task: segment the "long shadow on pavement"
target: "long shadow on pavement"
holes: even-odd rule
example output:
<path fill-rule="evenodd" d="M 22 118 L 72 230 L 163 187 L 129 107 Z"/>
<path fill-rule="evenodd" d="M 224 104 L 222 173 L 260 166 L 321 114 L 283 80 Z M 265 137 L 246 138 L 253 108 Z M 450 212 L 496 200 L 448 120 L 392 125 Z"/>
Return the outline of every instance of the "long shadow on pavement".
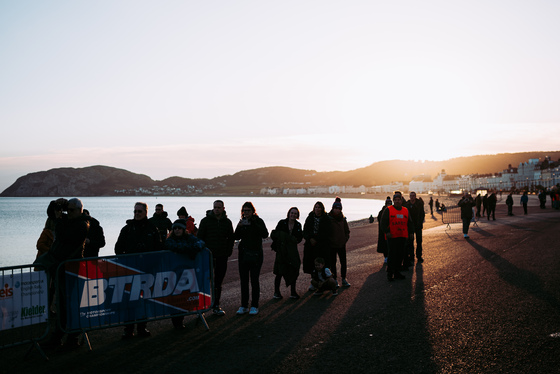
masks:
<path fill-rule="evenodd" d="M 314 372 L 321 372 L 322 368 L 341 367 L 347 372 L 432 373 L 438 372 L 438 368 L 433 361 L 426 314 L 424 294 L 423 271 L 422 265 L 418 264 L 414 272 L 415 282 L 410 281 L 413 272 L 406 272 L 407 280 L 387 282 L 385 267 L 368 276 L 340 323 L 332 332 L 333 338 L 323 346 L 315 361 Z"/>

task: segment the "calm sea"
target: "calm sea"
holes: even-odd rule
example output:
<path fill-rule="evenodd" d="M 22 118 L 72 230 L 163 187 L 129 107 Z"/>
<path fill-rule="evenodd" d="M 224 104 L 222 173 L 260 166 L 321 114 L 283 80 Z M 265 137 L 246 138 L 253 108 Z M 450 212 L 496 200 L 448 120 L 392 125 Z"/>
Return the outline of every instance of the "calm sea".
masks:
<path fill-rule="evenodd" d="M 275 228 L 278 221 L 285 218 L 289 208 L 293 206 L 298 207 L 301 214 L 300 221 L 303 222 L 318 200 L 323 202 L 329 212 L 335 198 L 297 197 L 175 197 L 149 196 L 143 197 L 133 196 L 131 197 L 89 197 L 81 198 L 84 206 L 94 218 L 98 219 L 104 230 L 107 245 L 100 250 L 100 256 L 114 255 L 114 246 L 120 231 L 127 219 L 133 218 L 133 208 L 136 201 L 147 202 L 149 218 L 153 215 L 155 204 L 161 203 L 173 222 L 177 217 L 176 212 L 181 206 L 185 206 L 189 214 L 194 218 L 197 226 L 208 210 L 212 208 L 213 201 L 219 198 L 224 201 L 227 214 L 235 226 L 240 217 L 241 206 L 246 201 L 252 201 L 258 214 L 265 222 L 269 231 Z M 0 198 L 0 267 L 29 264 L 34 261 L 36 254 L 36 243 L 46 221 L 46 209 L 52 198 Z M 382 200 L 347 198 L 342 200 L 343 212 L 350 221 L 366 218 L 372 214 L 376 217 L 383 204 Z"/>

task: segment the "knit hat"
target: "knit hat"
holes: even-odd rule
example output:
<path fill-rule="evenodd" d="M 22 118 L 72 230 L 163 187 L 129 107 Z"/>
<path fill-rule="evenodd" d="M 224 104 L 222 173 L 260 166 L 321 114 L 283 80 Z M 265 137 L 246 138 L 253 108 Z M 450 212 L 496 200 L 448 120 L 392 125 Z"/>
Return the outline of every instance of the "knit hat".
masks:
<path fill-rule="evenodd" d="M 390 204 L 388 205 L 392 205 L 392 201 L 390 197 L 387 197 L 385 203 L 385 205 Z"/>
<path fill-rule="evenodd" d="M 183 216 L 188 217 L 188 214 L 186 209 L 183 205 L 177 212 L 177 216 Z"/>
<path fill-rule="evenodd" d="M 172 226 L 173 229 L 177 227 L 179 227 L 185 230 L 186 230 L 186 221 L 183 219 L 179 219 L 175 221 Z"/>
<path fill-rule="evenodd" d="M 337 196 L 335 199 L 335 201 L 332 206 L 333 210 L 335 208 L 338 208 L 342 210 L 342 206 L 340 197 Z"/>

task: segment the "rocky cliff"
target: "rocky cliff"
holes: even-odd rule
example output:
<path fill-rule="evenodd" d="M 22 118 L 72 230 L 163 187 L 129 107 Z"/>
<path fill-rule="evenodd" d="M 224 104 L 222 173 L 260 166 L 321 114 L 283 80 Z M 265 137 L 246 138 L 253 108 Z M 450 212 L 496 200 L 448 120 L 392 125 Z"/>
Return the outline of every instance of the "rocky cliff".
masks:
<path fill-rule="evenodd" d="M 115 189 L 127 189 L 153 186 L 155 182 L 149 177 L 145 175 L 136 174 L 126 170 L 105 166 L 93 166 L 82 168 L 60 168 L 28 174 L 17 179 L 15 183 L 0 194 L 3 197 L 16 197 L 49 196 L 55 197 L 66 196 L 101 196 L 114 195 Z"/>

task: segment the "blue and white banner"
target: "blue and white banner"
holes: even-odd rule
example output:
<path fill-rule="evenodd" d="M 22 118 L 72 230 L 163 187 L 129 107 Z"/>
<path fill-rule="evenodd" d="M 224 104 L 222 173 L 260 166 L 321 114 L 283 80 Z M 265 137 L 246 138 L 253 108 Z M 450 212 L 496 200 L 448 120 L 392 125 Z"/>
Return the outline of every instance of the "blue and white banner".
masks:
<path fill-rule="evenodd" d="M 211 277 L 212 258 L 209 250 L 204 250 L 198 254 L 194 260 L 187 256 L 166 251 L 108 257 L 91 260 L 72 261 L 65 263 L 67 304 L 67 331 L 74 330 L 88 329 L 120 324 L 131 321 L 183 315 L 192 312 L 210 309 L 212 300 Z"/>
<path fill-rule="evenodd" d="M 27 267 L 15 271 L 12 269 L 4 271 L 0 269 L 0 331 L 25 326 L 46 322 L 48 315 L 48 293 L 47 276 L 44 271 L 30 272 L 22 272 L 22 270 L 32 270 Z"/>

